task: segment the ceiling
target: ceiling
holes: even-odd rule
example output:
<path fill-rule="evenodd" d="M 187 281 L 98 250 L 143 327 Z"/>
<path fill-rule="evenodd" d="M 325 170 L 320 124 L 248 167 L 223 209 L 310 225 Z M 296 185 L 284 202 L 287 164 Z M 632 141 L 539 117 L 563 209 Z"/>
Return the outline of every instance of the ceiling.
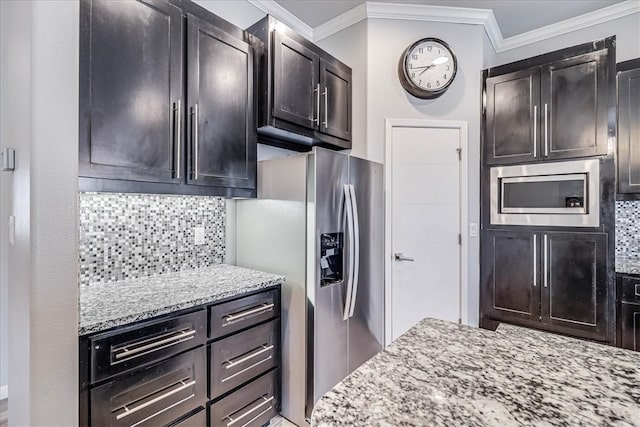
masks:
<path fill-rule="evenodd" d="M 414 4 L 485 9 L 492 9 L 498 25 L 504 38 L 516 35 L 571 18 L 624 1 L 622 0 L 383 0 L 374 0 L 374 2 Z M 279 4 L 308 25 L 314 28 L 365 2 L 365 0 L 274 0 Z"/>

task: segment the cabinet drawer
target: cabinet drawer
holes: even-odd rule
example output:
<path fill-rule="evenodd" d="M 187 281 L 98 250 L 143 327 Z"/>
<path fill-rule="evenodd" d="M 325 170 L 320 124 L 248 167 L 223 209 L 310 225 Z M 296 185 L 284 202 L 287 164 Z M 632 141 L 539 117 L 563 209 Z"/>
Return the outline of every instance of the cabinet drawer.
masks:
<path fill-rule="evenodd" d="M 620 346 L 627 349 L 638 351 L 640 351 L 640 304 L 633 304 L 621 303 L 620 322 L 620 334 L 621 339 Z"/>
<path fill-rule="evenodd" d="M 254 327 L 211 344 L 209 356 L 210 398 L 215 398 L 249 381 L 259 375 L 277 366 L 277 357 L 279 350 L 280 322 L 278 318 L 267 323 Z"/>
<path fill-rule="evenodd" d="M 149 367 L 126 378 L 97 387 L 91 391 L 91 426 L 153 426 L 166 425 L 183 415 L 206 403 L 206 395 L 205 347 L 201 347 Z"/>
<path fill-rule="evenodd" d="M 206 415 L 207 411 L 203 408 L 198 412 L 172 424 L 170 427 L 202 427 L 206 425 Z"/>
<path fill-rule="evenodd" d="M 209 338 L 218 338 L 249 327 L 259 323 L 279 316 L 280 304 L 278 297 L 279 293 L 275 289 L 270 291 L 257 294 L 213 306 L 209 308 Z"/>
<path fill-rule="evenodd" d="M 204 310 L 158 321 L 152 321 L 120 331 L 96 335 L 90 338 L 91 352 L 91 382 L 94 383 L 120 373 L 152 363 L 159 360 L 200 345 L 206 342 L 206 334 L 205 330 L 206 314 Z"/>
<path fill-rule="evenodd" d="M 622 276 L 622 300 L 630 302 L 636 302 L 640 303 L 640 277 Z"/>
<path fill-rule="evenodd" d="M 212 427 L 256 427 L 261 426 L 269 422 L 278 412 L 279 397 L 277 387 L 277 370 L 275 370 L 259 378 L 235 392 L 217 402 L 210 407 L 209 426 Z"/>

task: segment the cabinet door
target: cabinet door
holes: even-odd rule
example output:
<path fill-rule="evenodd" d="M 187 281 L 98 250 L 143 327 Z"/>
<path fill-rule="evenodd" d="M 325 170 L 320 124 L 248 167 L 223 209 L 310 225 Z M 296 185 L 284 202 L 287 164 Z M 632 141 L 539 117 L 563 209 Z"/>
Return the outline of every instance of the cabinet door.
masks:
<path fill-rule="evenodd" d="M 607 154 L 607 128 L 608 124 L 607 113 L 608 100 L 607 91 L 607 50 L 602 50 L 555 62 L 543 67 L 541 88 L 542 98 L 543 141 L 542 146 L 545 157 L 551 159 L 579 157 Z"/>
<path fill-rule="evenodd" d="M 486 133 L 485 156 L 487 164 L 497 164 L 525 162 L 538 160 L 540 153 L 538 143 L 540 135 L 539 128 L 540 107 L 539 109 L 540 78 L 539 67 L 489 78 L 486 82 Z"/>
<path fill-rule="evenodd" d="M 482 238 L 482 285 L 484 314 L 498 320 L 507 320 L 522 319 L 532 321 L 539 321 L 540 317 L 539 264 L 539 235 L 529 232 L 493 231 L 485 231 Z"/>
<path fill-rule="evenodd" d="M 545 324 L 585 331 L 592 339 L 604 339 L 607 325 L 607 304 L 608 300 L 607 289 L 607 235 L 603 233 L 545 233 L 543 237 L 542 294 L 542 320 Z"/>
<path fill-rule="evenodd" d="M 319 70 L 319 55 L 278 31 L 274 31 L 273 83 L 274 87 L 273 100 L 273 116 L 310 129 L 317 129 L 320 99 L 318 74 Z"/>
<path fill-rule="evenodd" d="M 182 96 L 182 15 L 180 9 L 163 0 L 147 0 L 120 2 L 94 0 L 81 3 L 82 18 L 80 108 L 80 176 L 86 177 L 157 182 L 179 182 L 180 136 L 180 103 Z"/>
<path fill-rule="evenodd" d="M 344 66 L 338 66 L 322 59 L 320 61 L 320 75 L 321 105 L 320 118 L 321 116 L 320 130 L 321 132 L 346 140 L 351 140 L 351 132 L 352 116 L 351 107 L 352 103 L 351 70 Z"/>
<path fill-rule="evenodd" d="M 237 188 L 256 188 L 256 150 L 257 136 L 254 122 L 253 85 L 253 67 L 252 50 L 248 44 L 226 33 L 222 30 L 189 14 L 188 19 L 188 49 L 187 53 L 189 120 L 189 129 L 190 141 L 188 153 L 190 172 L 188 176 L 188 184 Z"/>
<path fill-rule="evenodd" d="M 621 340 L 620 345 L 623 348 L 638 351 L 640 351 L 640 304 L 635 304 L 621 303 L 620 322 L 620 336 Z"/>
<path fill-rule="evenodd" d="M 618 155 L 619 193 L 640 193 L 640 68 L 618 73 Z"/>

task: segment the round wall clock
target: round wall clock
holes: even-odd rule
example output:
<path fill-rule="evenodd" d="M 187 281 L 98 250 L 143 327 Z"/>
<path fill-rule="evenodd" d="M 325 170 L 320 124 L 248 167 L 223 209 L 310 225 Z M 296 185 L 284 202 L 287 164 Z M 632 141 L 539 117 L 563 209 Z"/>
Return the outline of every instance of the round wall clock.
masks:
<path fill-rule="evenodd" d="M 457 60 L 455 54 L 448 44 L 438 38 L 425 38 L 415 42 L 405 50 L 398 65 L 399 80 L 405 90 L 414 96 L 423 99 L 431 99 L 439 97 L 449 88 L 455 77 L 457 70 Z"/>

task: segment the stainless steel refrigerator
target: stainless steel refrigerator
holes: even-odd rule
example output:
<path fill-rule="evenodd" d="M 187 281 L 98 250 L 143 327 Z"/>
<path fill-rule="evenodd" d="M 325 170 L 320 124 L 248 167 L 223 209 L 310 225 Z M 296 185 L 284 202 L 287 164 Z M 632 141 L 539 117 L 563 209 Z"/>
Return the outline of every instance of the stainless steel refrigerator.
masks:
<path fill-rule="evenodd" d="M 304 425 L 316 401 L 350 373 L 382 349 L 384 338 L 384 206 L 382 165 L 326 149 L 314 148 L 313 152 L 258 162 L 258 199 L 238 201 L 236 207 L 236 253 L 238 265 L 286 275 L 287 280 L 282 289 L 282 415 L 298 425 Z"/>

